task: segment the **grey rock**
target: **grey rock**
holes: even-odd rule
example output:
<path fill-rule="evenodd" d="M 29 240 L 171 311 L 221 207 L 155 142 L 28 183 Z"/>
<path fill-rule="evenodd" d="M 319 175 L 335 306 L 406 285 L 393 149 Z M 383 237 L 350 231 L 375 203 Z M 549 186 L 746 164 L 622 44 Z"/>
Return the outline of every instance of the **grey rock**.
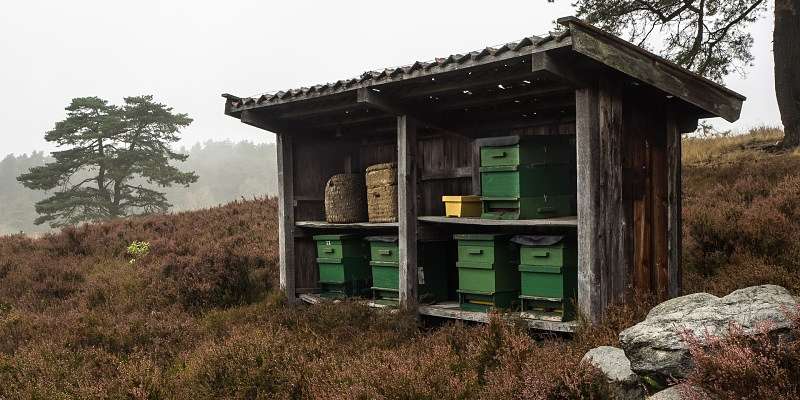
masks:
<path fill-rule="evenodd" d="M 683 394 L 690 390 L 693 391 L 701 391 L 701 389 L 691 388 L 685 384 L 679 384 L 660 391 L 647 399 L 650 400 L 682 400 L 686 398 Z"/>
<path fill-rule="evenodd" d="M 631 369 L 629 360 L 626 357 L 623 350 L 615 347 L 607 346 L 602 346 L 589 350 L 584 356 L 582 362 L 590 363 L 599 369 L 607 379 L 611 386 L 612 394 L 614 399 L 623 400 L 640 400 L 644 398 L 644 388 L 639 378 Z"/>
<path fill-rule="evenodd" d="M 692 364 L 684 334 L 689 334 L 702 341 L 705 337 L 725 335 L 732 324 L 741 328 L 745 334 L 753 334 L 767 321 L 771 321 L 770 333 L 779 333 L 789 329 L 791 322 L 786 313 L 796 309 L 798 303 L 785 288 L 773 285 L 762 285 L 737 290 L 721 298 L 705 293 L 697 293 L 669 300 L 653 308 L 644 321 L 625 330 L 619 334 L 620 343 L 631 364 L 632 370 L 639 374 L 666 381 L 672 378 L 684 378 L 691 370 Z"/>

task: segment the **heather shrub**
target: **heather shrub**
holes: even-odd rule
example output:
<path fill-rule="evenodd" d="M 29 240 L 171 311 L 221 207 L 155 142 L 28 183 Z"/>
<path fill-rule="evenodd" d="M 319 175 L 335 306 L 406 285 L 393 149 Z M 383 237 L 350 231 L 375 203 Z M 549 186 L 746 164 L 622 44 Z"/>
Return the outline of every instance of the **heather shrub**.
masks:
<path fill-rule="evenodd" d="M 14 355 L 0 354 L 0 399 L 32 399 L 119 398 L 144 399 L 164 398 L 160 385 L 162 373 L 160 369 L 144 355 L 137 354 L 129 358 L 118 358 L 100 349 L 83 349 L 79 352 L 69 350 L 44 341 L 35 347 L 23 347 Z"/>
<path fill-rule="evenodd" d="M 272 329 L 247 329 L 235 332 L 226 339 L 202 344 L 190 353 L 185 361 L 185 367 L 178 373 L 176 397 L 188 399 L 203 398 L 254 399 L 260 398 L 269 399 L 275 398 L 280 399 L 300 398 L 303 393 L 304 365 L 325 352 L 318 344 L 305 338 L 294 337 L 282 329 L 276 327 Z"/>
<path fill-rule="evenodd" d="M 590 347 L 586 347 L 580 342 L 573 342 L 553 337 L 542 341 L 536 341 L 523 330 L 497 324 L 494 329 L 498 329 L 502 338 L 493 357 L 493 368 L 487 373 L 480 398 L 536 400 L 567 399 L 601 399 L 608 398 L 608 392 L 604 378 L 594 367 L 580 363 L 582 357 Z"/>
<path fill-rule="evenodd" d="M 747 336 L 738 326 L 731 326 L 725 336 L 698 337 L 694 336 L 687 337 L 694 363 L 694 370 L 686 380 L 690 387 L 699 388 L 686 390 L 686 396 L 693 400 L 716 399 L 720 400 L 759 399 L 800 399 L 800 341 L 796 341 L 800 332 L 800 310 L 794 311 L 794 326 L 792 331 L 777 335 L 769 333 L 766 325 L 761 327 L 754 337 Z"/>
<path fill-rule="evenodd" d="M 255 199 L 199 211 L 142 217 L 84 225 L 35 239 L 19 235 L 0 237 L 0 383 L 0 399 L 71 398 L 193 399 L 197 398 L 410 399 L 607 399 L 607 388 L 598 371 L 579 362 L 587 350 L 600 345 L 618 346 L 618 332 L 641 320 L 656 300 L 639 294 L 629 304 L 613 306 L 599 325 L 583 324 L 574 336 L 535 335 L 513 323 L 468 324 L 420 325 L 415 315 L 377 311 L 355 301 L 289 306 L 277 287 L 277 205 L 274 199 Z M 684 147 L 701 146 L 684 170 L 684 290 L 726 294 L 737 288 L 764 283 L 781 284 L 797 294 L 800 290 L 800 156 L 762 151 L 762 142 L 774 135 L 762 132 L 750 138 L 726 138 L 725 143 L 693 142 Z M 722 398 L 786 398 L 797 393 L 797 345 L 761 337 L 751 343 L 732 333 L 729 339 L 718 339 L 709 347 L 695 348 L 699 366 L 690 380 Z M 149 253 L 130 265 L 127 247 L 133 242 L 149 242 Z M 761 389 L 750 394 L 744 391 L 756 385 Z"/>
<path fill-rule="evenodd" d="M 683 221 L 684 245 L 684 291 L 688 292 L 707 291 L 720 295 L 742 287 L 763 283 L 780 284 L 795 293 L 800 292 L 800 171 L 800 156 L 792 153 L 767 153 L 748 141 L 754 148 L 735 158 L 725 158 L 724 162 L 687 165 L 683 172 L 685 177 Z"/>
<path fill-rule="evenodd" d="M 418 338 L 391 349 L 378 349 L 358 354 L 354 357 L 333 362 L 334 373 L 324 374 L 321 381 L 312 382 L 311 388 L 314 398 L 323 399 L 460 399 L 477 398 L 479 383 L 474 363 L 477 349 L 469 344 L 477 344 L 486 328 L 466 328 L 459 326 L 450 326 L 434 332 L 429 336 Z M 452 340 L 465 342 L 465 348 L 452 347 Z"/>
<path fill-rule="evenodd" d="M 254 289 L 249 273 L 252 268 L 248 263 L 247 257 L 234 253 L 231 248 L 224 243 L 209 243 L 208 245 L 199 247 L 194 254 L 170 255 L 166 256 L 162 264 L 163 275 L 174 280 L 181 302 L 187 309 L 200 310 L 215 307 L 225 307 L 241 304 L 251 297 Z"/>

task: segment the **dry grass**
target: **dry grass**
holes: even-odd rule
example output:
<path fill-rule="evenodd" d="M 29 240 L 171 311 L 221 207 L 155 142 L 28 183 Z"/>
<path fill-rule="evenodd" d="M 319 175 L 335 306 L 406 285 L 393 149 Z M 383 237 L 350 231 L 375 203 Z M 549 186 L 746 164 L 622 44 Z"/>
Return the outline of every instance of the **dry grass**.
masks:
<path fill-rule="evenodd" d="M 751 155 L 751 150 L 776 145 L 783 137 L 783 132 L 778 128 L 765 126 L 752 129 L 746 134 L 737 135 L 725 134 L 709 137 L 696 137 L 684 139 L 682 145 L 682 157 L 684 165 L 713 164 L 728 162 L 734 162 Z"/>
<path fill-rule="evenodd" d="M 496 322 L 484 326 L 452 324 L 436 328 L 419 327 L 413 316 L 382 313 L 356 303 L 288 307 L 274 289 L 277 280 L 276 207 L 275 199 L 261 199 L 200 211 L 88 225 L 35 239 L 19 236 L 0 237 L 0 367 L 0 399 L 61 399 L 84 398 L 178 399 L 220 398 L 239 399 L 559 399 L 606 398 L 606 388 L 596 371 L 578 363 L 587 350 L 598 345 L 617 345 L 617 333 L 643 318 L 651 303 L 646 299 L 612 309 L 602 325 L 582 328 L 571 341 L 556 337 L 532 338 L 525 330 Z M 800 156 L 762 151 L 772 136 L 759 130 L 749 137 L 687 141 L 685 151 L 695 154 L 685 167 L 685 230 L 686 288 L 724 294 L 736 288 L 770 281 L 800 292 Z M 698 376 L 721 384 L 738 376 L 729 368 L 726 376 L 713 371 L 731 363 L 710 353 Z M 797 362 L 796 351 L 758 352 L 760 363 L 776 371 Z M 131 264 L 124 248 L 134 240 L 150 241 L 151 252 Z M 774 387 L 793 387 L 783 376 L 769 376 Z"/>

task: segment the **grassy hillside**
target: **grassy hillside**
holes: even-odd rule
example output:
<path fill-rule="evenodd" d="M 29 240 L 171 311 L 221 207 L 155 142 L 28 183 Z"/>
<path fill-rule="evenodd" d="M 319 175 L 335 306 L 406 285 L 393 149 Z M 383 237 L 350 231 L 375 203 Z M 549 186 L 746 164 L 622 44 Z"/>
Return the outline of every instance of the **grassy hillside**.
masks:
<path fill-rule="evenodd" d="M 683 199 L 684 267 L 687 272 L 684 277 L 684 287 L 687 292 L 706 291 L 717 294 L 724 294 L 740 287 L 770 282 L 781 285 L 800 295 L 800 152 L 775 151 L 774 145 L 782 136 L 782 131 L 762 127 L 745 136 L 710 139 L 690 139 L 684 141 L 684 194 Z"/>
<path fill-rule="evenodd" d="M 647 310 L 646 298 L 631 307 L 616 307 L 602 325 L 583 329 L 570 341 L 554 337 L 532 338 L 521 328 L 497 323 L 475 326 L 457 324 L 419 328 L 412 316 L 384 314 L 354 303 L 288 308 L 275 289 L 277 277 L 276 204 L 273 198 L 233 203 L 206 210 L 89 225 L 36 239 L 17 236 L 0 237 L 0 386 L 0 399 L 45 398 L 103 398 L 170 399 L 221 398 L 461 399 L 486 398 L 553 399 L 602 398 L 604 389 L 595 371 L 578 365 L 581 357 L 591 346 L 616 344 L 616 334 L 642 317 Z M 781 284 L 800 294 L 800 269 L 798 265 L 800 217 L 800 155 L 764 151 L 777 133 L 764 130 L 744 138 L 685 141 L 684 258 L 686 291 L 707 290 L 722 294 L 734 288 L 769 282 Z M 149 241 L 149 254 L 133 257 L 125 251 L 133 241 Z M 773 378 L 789 379 L 771 369 Z M 718 368 L 711 357 L 707 369 Z"/>

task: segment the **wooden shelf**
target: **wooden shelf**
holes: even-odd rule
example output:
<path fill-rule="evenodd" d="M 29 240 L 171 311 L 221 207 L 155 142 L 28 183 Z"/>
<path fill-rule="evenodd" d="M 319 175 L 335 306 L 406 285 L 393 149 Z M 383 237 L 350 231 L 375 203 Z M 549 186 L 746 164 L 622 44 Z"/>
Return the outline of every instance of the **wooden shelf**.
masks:
<path fill-rule="evenodd" d="M 454 302 L 444 302 L 431 305 L 419 305 L 418 310 L 419 314 L 436 317 L 463 320 L 484 323 L 489 323 L 489 314 L 483 312 L 467 311 L 461 310 L 458 303 Z M 539 330 L 555 332 L 574 333 L 579 325 L 576 321 L 561 322 L 526 318 L 518 313 L 509 313 L 510 317 L 519 317 L 528 324 L 529 328 Z"/>
<path fill-rule="evenodd" d="M 421 305 L 417 308 L 419 314 L 428 316 L 484 323 L 489 323 L 489 314 L 483 312 L 465 311 L 460 309 L 458 302 L 452 301 L 426 305 Z M 507 316 L 514 317 L 519 317 L 528 324 L 530 329 L 554 332 L 570 333 L 574 333 L 579 325 L 576 321 L 562 322 L 526 318 L 524 314 L 516 313 L 511 313 Z M 327 300 L 321 297 L 317 294 L 300 294 L 299 299 L 309 304 L 318 304 L 324 301 L 331 301 L 336 302 L 339 300 Z M 364 301 L 365 304 L 371 307 L 382 309 L 389 312 L 397 312 L 397 308 L 375 303 L 371 301 Z"/>
<path fill-rule="evenodd" d="M 382 223 L 374 223 L 364 222 L 340 224 L 334 223 L 330 223 L 323 221 L 296 221 L 295 224 L 297 227 L 314 229 L 393 229 L 397 229 L 398 225 L 398 222 Z"/>
<path fill-rule="evenodd" d="M 577 227 L 577 217 L 573 216 L 544 219 L 518 220 L 498 220 L 492 219 L 470 218 L 435 216 L 422 216 L 417 219 L 422 222 L 435 223 L 486 226 L 549 226 L 572 227 Z"/>

